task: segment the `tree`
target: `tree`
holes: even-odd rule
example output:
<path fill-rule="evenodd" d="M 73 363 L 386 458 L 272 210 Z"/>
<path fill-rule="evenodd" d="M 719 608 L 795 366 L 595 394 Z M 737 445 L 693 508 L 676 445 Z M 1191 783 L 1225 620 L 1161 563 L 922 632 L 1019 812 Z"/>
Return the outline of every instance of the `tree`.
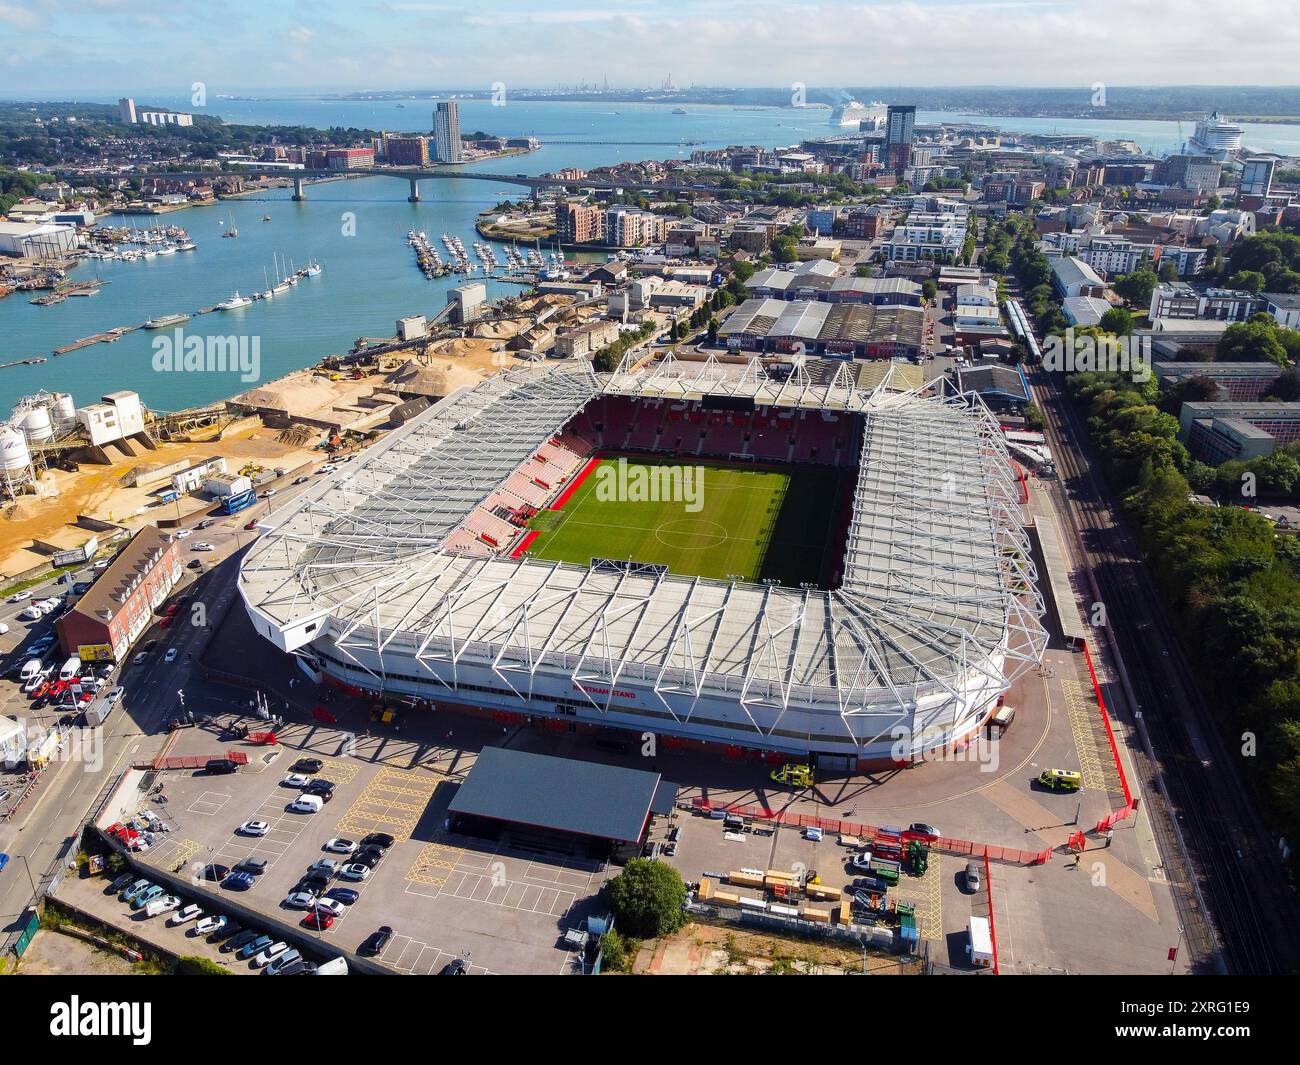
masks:
<path fill-rule="evenodd" d="M 1133 315 L 1128 309 L 1121 307 L 1114 307 L 1103 314 L 1099 325 L 1103 331 L 1119 336 L 1128 336 L 1132 334 L 1133 328 Z"/>
<path fill-rule="evenodd" d="M 1300 401 L 1300 370 L 1291 369 L 1278 376 L 1263 394 L 1264 398 L 1270 398 L 1285 402 L 1295 402 Z"/>
<path fill-rule="evenodd" d="M 1228 281 L 1229 287 L 1246 291 L 1257 294 L 1263 291 L 1266 280 L 1263 274 L 1257 271 L 1249 270 L 1242 270 L 1232 276 Z"/>
<path fill-rule="evenodd" d="M 1116 292 L 1131 304 L 1142 307 L 1150 306 L 1151 298 L 1159 279 L 1153 271 L 1144 267 L 1128 275 L 1120 277 L 1113 286 Z"/>
<path fill-rule="evenodd" d="M 1179 280 L 1179 274 L 1177 265 L 1173 260 L 1162 264 L 1159 271 L 1159 279 L 1163 282 L 1175 282 Z"/>
<path fill-rule="evenodd" d="M 937 284 L 931 279 L 927 279 L 922 282 L 922 293 L 923 299 L 927 302 L 934 299 L 937 294 Z"/>
<path fill-rule="evenodd" d="M 686 886 L 676 869 L 664 863 L 633 857 L 620 875 L 607 883 L 604 890 L 605 897 L 623 934 L 641 938 L 659 937 L 677 931 L 685 921 Z"/>
<path fill-rule="evenodd" d="M 1287 350 L 1277 335 L 1276 323 L 1268 314 L 1255 314 L 1248 321 L 1232 324 L 1225 330 L 1216 347 L 1216 360 L 1228 362 L 1255 361 L 1271 361 L 1285 367 L 1287 363 Z"/>

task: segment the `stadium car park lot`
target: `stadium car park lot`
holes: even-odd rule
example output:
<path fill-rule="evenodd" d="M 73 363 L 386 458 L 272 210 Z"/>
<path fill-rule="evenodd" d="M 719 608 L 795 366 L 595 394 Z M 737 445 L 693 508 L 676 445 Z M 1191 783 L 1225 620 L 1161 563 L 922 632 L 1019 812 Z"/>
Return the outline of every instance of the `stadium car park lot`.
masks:
<path fill-rule="evenodd" d="M 495 845 L 440 833 L 452 787 L 437 770 L 415 767 L 416 740 L 405 746 L 401 766 L 357 757 L 334 757 L 343 735 L 314 724 L 289 727 L 289 742 L 310 742 L 310 753 L 284 748 L 267 765 L 257 760 L 266 751 L 249 747 L 252 764 L 235 775 L 167 774 L 167 810 L 178 824 L 168 840 L 143 858 L 169 870 L 181 860 L 230 864 L 253 854 L 271 863 L 254 888 L 233 897 L 296 925 L 304 914 L 279 905 L 310 864 L 327 855 L 320 846 L 336 834 L 355 839 L 369 831 L 390 831 L 399 841 L 359 890 L 361 898 L 321 937 L 324 945 L 352 949 L 382 923 L 397 933 L 380 960 L 402 972 L 431 973 L 467 950 L 472 972 L 547 973 L 566 971 L 574 956 L 558 946 L 562 932 L 599 908 L 595 898 L 603 879 L 614 872 L 563 860 L 497 853 Z M 812 794 L 797 796 L 768 778 L 768 766 L 728 760 L 713 752 L 667 751 L 651 766 L 682 788 L 679 801 L 705 796 L 714 802 L 760 805 L 876 826 L 928 821 L 950 837 L 1034 851 L 1065 842 L 1078 805 L 1081 825 L 1088 827 L 1123 801 L 1080 656 L 1050 650 L 1045 670 L 1021 677 L 1007 698 L 1019 713 L 997 750 L 994 772 L 968 762 L 934 763 L 909 770 L 821 780 Z M 1004 972 L 1167 972 L 1166 951 L 1178 941 L 1178 924 L 1145 814 L 1118 824 L 1111 849 L 1087 851 L 1078 870 L 1060 853 L 1039 868 L 992 863 L 991 875 L 1000 962 Z M 816 844 L 788 826 L 734 843 L 723 839 L 721 822 L 679 811 L 680 840 L 672 862 L 689 881 L 707 871 L 804 865 L 839 887 L 853 879 L 834 833 Z M 935 961 L 963 967 L 966 920 L 987 906 L 987 895 L 968 896 L 959 886 L 966 858 L 937 854 L 925 879 L 904 878 L 896 894 L 918 907 L 918 927 Z M 467 771 L 480 742 L 646 769 L 636 753 L 614 754 L 587 735 L 516 729 L 506 735 L 465 718 L 437 717 L 454 723 L 461 749 L 450 752 L 457 774 Z M 303 752 L 327 761 L 319 775 L 338 784 L 334 799 L 313 816 L 285 812 L 296 792 L 278 784 Z M 1078 796 L 1041 791 L 1031 780 L 1047 767 L 1081 768 L 1085 789 Z M 175 754 L 213 750 L 213 738 L 196 730 L 185 733 Z M 235 836 L 234 829 L 247 819 L 267 820 L 272 829 L 261 839 Z M 226 894 L 206 882 L 195 893 Z M 402 740 L 419 725 L 408 717 Z"/>
<path fill-rule="evenodd" d="M 170 871 L 183 860 L 195 873 L 211 862 L 233 867 L 248 856 L 267 859 L 268 867 L 251 889 L 239 893 L 205 881 L 190 888 L 196 901 L 225 896 L 296 926 L 309 911 L 284 908 L 283 901 L 311 864 L 324 857 L 344 863 L 347 857 L 322 850 L 325 841 L 337 836 L 358 840 L 369 831 L 387 831 L 398 839 L 365 882 L 331 881 L 331 887 L 350 887 L 361 895 L 325 932 L 315 933 L 327 955 L 330 947 L 352 950 L 383 924 L 396 933 L 378 960 L 402 973 L 431 974 L 467 951 L 470 973 L 558 973 L 572 963 L 573 954 L 558 945 L 565 929 L 584 920 L 604 875 L 587 865 L 497 852 L 493 843 L 448 836 L 440 831 L 450 793 L 438 774 L 319 754 L 326 765 L 316 776 L 337 783 L 333 799 L 314 815 L 294 814 L 285 809 L 299 791 L 279 785 L 301 753 L 285 747 L 267 763 L 258 762 L 259 749 L 250 748 L 250 764 L 235 774 L 171 773 L 166 776 L 167 808 L 157 808 L 176 823 L 164 842 L 142 856 L 143 862 Z M 172 753 L 212 749 L 212 737 L 194 731 Z M 246 820 L 266 820 L 271 826 L 265 837 L 240 836 L 235 830 Z"/>

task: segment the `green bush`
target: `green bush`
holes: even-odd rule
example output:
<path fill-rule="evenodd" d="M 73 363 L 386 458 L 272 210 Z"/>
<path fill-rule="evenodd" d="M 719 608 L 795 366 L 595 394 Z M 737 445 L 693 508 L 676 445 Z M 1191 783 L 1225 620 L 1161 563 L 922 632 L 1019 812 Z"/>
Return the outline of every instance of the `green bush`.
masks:
<path fill-rule="evenodd" d="M 685 921 L 686 886 L 677 870 L 666 864 L 642 858 L 631 859 L 621 874 L 606 884 L 604 896 L 614 913 L 618 926 L 628 934 L 643 938 L 652 938 L 672 933 L 679 929 Z"/>

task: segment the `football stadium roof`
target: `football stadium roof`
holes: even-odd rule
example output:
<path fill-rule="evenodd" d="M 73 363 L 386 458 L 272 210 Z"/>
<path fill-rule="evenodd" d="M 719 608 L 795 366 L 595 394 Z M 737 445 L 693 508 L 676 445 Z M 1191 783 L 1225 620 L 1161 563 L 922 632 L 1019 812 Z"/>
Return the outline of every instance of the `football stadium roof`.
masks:
<path fill-rule="evenodd" d="M 620 681 L 651 687 L 666 713 L 681 722 L 703 695 L 736 699 L 757 729 L 753 708 L 770 708 L 777 720 L 793 704 L 826 706 L 842 716 L 879 711 L 882 698 L 915 707 L 924 694 L 964 700 L 975 685 L 996 686 L 1041 657 L 1043 603 L 1018 509 L 1019 490 L 997 424 L 978 398 L 959 395 L 944 380 L 899 392 L 889 372 L 864 391 L 848 362 L 829 373 L 809 374 L 800 355 L 777 371 L 759 359 L 678 360 L 670 355 L 648 368 L 596 377 L 588 363 L 519 366 L 448 397 L 282 508 L 242 565 L 240 587 L 259 632 L 290 651 L 326 637 L 334 655 L 350 656 L 383 688 L 374 660 L 417 663 L 431 684 L 455 688 L 464 663 L 490 668 L 495 681 L 528 700 L 538 673 L 570 677 L 574 696 L 606 713 Z M 709 395 L 751 399 L 757 404 L 861 413 L 862 446 L 841 586 L 833 590 L 713 580 L 648 569 L 616 571 L 534 559 L 460 554 L 445 545 L 463 518 L 589 401 L 600 394 L 696 400 Z"/>

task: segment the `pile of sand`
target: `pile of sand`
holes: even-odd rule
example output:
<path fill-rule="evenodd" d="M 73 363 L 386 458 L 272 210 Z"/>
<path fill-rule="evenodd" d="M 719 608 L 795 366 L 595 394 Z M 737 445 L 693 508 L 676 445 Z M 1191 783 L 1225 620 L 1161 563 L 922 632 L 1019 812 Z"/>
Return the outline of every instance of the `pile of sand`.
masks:
<path fill-rule="evenodd" d="M 471 387 L 482 379 L 480 375 L 466 368 L 444 360 L 435 360 L 426 366 L 414 361 L 407 363 L 386 377 L 386 383 L 391 389 L 404 395 L 442 398 L 464 387 Z"/>
<path fill-rule="evenodd" d="M 38 511 L 36 507 L 24 500 L 18 500 L 0 510 L 0 517 L 7 521 L 28 521 L 37 517 Z"/>
<path fill-rule="evenodd" d="M 256 388 L 235 397 L 233 404 L 285 412 L 307 412 L 331 405 L 337 399 L 337 393 L 328 380 L 314 376 L 298 375 Z"/>

